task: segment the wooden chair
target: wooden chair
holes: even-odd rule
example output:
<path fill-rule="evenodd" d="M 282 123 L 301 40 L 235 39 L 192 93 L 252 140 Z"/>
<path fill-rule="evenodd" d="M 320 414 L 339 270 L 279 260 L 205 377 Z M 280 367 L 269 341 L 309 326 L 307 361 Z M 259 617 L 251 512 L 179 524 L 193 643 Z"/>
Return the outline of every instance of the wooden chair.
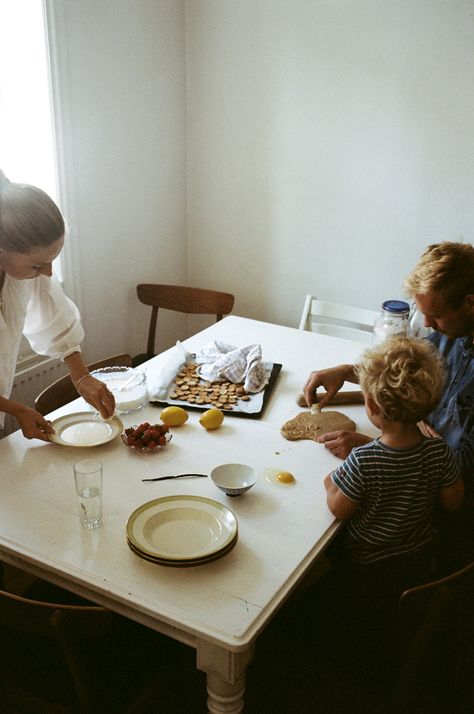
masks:
<path fill-rule="evenodd" d="M 43 704 L 60 704 L 69 711 L 91 714 L 110 712 L 116 714 L 178 711 L 175 706 L 180 700 L 175 698 L 173 666 L 181 646 L 169 639 L 80 598 L 73 604 L 45 599 L 49 592 L 53 597 L 65 593 L 67 599 L 74 603 L 75 597 L 39 580 L 44 589 L 39 592 L 41 599 L 0 591 L 0 634 L 2 641 L 0 656 L 1 669 L 0 684 L 4 686 L 9 682 L 9 692 L 26 695 Z M 51 711 L 39 707 L 33 711 Z"/>
<path fill-rule="evenodd" d="M 364 712 L 375 711 L 397 714 L 426 714 L 433 712 L 469 711 L 474 701 L 474 561 L 445 577 L 406 590 L 401 595 L 395 609 L 381 607 L 381 614 L 372 633 L 365 622 L 358 636 L 346 646 L 343 632 L 334 649 L 333 666 L 329 665 L 328 648 L 320 654 L 322 660 L 313 666 L 320 675 L 325 671 L 326 681 L 338 692 L 342 691 L 357 711 L 357 703 Z"/>
<path fill-rule="evenodd" d="M 359 599 L 360 593 L 335 587 L 324 591 L 324 584 L 316 582 L 279 613 L 257 642 L 256 657 L 248 671 L 246 699 L 250 711 L 260 711 L 262 702 L 271 712 L 312 712 L 316 710 L 360 714 L 447 714 L 471 711 L 474 696 L 474 561 L 450 575 L 410 589 L 394 597 L 383 588 L 362 604 Z"/>
<path fill-rule="evenodd" d="M 43 415 L 46 415 L 58 408 L 74 400 L 79 396 L 73 384 L 69 375 L 65 375 L 54 382 L 43 390 L 35 399 L 35 409 Z M 89 371 L 105 367 L 114 366 L 123 366 L 130 367 L 132 364 L 132 357 L 128 354 L 124 353 L 103 359 L 88 365 L 87 367 Z"/>
<path fill-rule="evenodd" d="M 424 685 L 434 692 L 436 701 L 445 696 L 450 699 L 441 706 L 441 711 L 464 711 L 464 704 L 474 706 L 474 688 L 472 679 L 474 672 L 474 560 L 461 569 L 447 576 L 407 590 L 401 594 L 398 614 L 400 622 L 402 647 L 399 673 L 392 697 L 394 711 L 417 711 L 420 689 Z M 453 699 L 457 695 L 462 697 L 457 706 Z M 442 691 L 438 688 L 442 681 Z"/>
<path fill-rule="evenodd" d="M 146 352 L 135 356 L 132 361 L 134 367 L 155 356 L 155 340 L 158 312 L 159 308 L 175 311 L 187 314 L 216 315 L 216 322 L 232 311 L 235 299 L 232 294 L 205 289 L 173 285 L 155 284 L 138 284 L 137 289 L 138 299 L 144 304 L 152 307 L 151 317 L 149 327 Z"/>
<path fill-rule="evenodd" d="M 372 338 L 374 322 L 378 312 L 372 310 L 320 300 L 308 293 L 305 300 L 299 324 L 299 330 L 306 330 L 358 341 L 368 345 L 372 345 Z"/>

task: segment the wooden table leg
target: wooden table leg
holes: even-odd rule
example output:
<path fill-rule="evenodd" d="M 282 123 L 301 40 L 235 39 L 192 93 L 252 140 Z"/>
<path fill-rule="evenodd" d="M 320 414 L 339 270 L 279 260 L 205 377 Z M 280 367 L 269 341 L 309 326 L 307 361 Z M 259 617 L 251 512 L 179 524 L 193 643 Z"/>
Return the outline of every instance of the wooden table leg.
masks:
<path fill-rule="evenodd" d="M 209 714 L 238 714 L 243 711 L 244 705 L 245 681 L 246 668 L 253 657 L 254 651 L 253 645 L 247 650 L 240 652 L 232 652 L 207 642 L 200 642 L 197 647 L 197 668 L 207 673 L 207 690 L 208 694 L 207 705 Z"/>

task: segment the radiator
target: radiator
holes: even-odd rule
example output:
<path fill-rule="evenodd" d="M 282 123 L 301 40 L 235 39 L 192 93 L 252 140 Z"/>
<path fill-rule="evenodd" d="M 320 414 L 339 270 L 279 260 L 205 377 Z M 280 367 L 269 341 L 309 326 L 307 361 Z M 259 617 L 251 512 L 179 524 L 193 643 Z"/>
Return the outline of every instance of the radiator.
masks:
<path fill-rule="evenodd" d="M 35 398 L 43 389 L 62 376 L 68 373 L 67 367 L 59 360 L 50 358 L 46 358 L 39 363 L 26 369 L 20 370 L 16 374 L 11 394 L 11 399 L 33 407 Z M 18 423 L 16 419 L 10 415 L 6 415 L 4 430 L 1 436 L 5 436 L 18 429 Z"/>

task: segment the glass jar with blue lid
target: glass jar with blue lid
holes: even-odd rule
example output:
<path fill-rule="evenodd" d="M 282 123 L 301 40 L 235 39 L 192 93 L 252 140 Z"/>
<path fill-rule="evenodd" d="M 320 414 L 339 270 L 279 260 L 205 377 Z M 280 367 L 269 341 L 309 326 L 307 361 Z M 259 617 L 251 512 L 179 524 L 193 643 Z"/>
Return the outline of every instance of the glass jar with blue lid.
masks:
<path fill-rule="evenodd" d="M 388 300 L 383 302 L 380 314 L 375 320 L 374 326 L 373 345 L 379 344 L 387 339 L 387 338 L 400 335 L 405 336 L 408 334 L 410 307 L 407 302 L 399 300 Z"/>

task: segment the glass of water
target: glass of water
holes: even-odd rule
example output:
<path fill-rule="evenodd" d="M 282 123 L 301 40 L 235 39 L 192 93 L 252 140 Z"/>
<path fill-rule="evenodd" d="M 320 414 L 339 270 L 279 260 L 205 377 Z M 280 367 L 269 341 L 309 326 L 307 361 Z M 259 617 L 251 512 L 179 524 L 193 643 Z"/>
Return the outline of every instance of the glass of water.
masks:
<path fill-rule="evenodd" d="M 90 529 L 95 529 L 102 525 L 102 471 L 103 467 L 101 462 L 92 460 L 82 460 L 73 465 L 78 506 L 79 520 L 83 527 Z"/>

